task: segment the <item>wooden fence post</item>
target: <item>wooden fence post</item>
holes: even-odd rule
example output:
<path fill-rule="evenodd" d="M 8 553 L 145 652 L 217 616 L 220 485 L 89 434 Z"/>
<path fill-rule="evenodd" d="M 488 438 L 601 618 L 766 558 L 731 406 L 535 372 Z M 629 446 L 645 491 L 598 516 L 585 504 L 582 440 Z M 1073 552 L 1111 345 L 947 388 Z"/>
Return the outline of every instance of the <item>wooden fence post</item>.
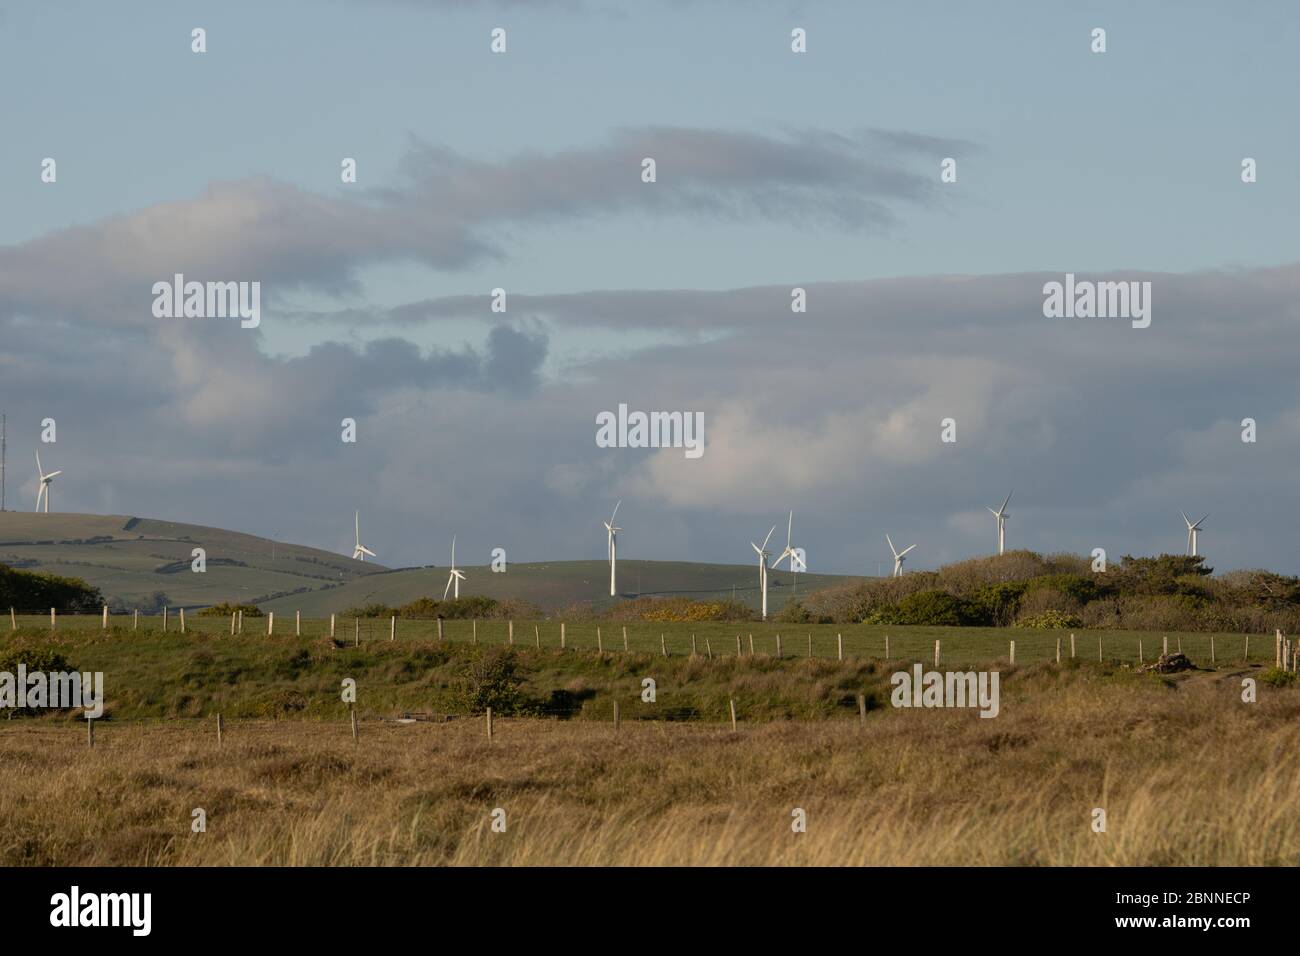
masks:
<path fill-rule="evenodd" d="M 1076 655 L 1075 650 L 1075 637 L 1074 633 L 1070 633 L 1070 655 L 1071 659 L 1074 659 Z"/>
<path fill-rule="evenodd" d="M 753 636 L 751 632 L 748 636 L 749 648 L 750 656 L 754 656 L 754 647 Z"/>
<path fill-rule="evenodd" d="M 566 648 L 566 634 L 565 623 L 561 621 L 560 628 L 560 644 L 562 650 Z"/>
<path fill-rule="evenodd" d="M 331 612 L 330 619 L 330 636 L 332 639 L 336 636 L 335 619 L 335 614 Z"/>
<path fill-rule="evenodd" d="M 1249 633 L 1245 637 L 1245 646 L 1244 650 L 1243 663 L 1248 662 L 1249 656 Z"/>
<path fill-rule="evenodd" d="M 736 655 L 739 659 L 742 653 L 742 648 L 741 637 L 738 633 L 736 636 Z"/>
<path fill-rule="evenodd" d="M 691 657 L 698 656 L 697 644 L 696 635 L 692 632 L 691 639 Z"/>
<path fill-rule="evenodd" d="M 237 632 L 242 635 L 242 624 L 243 612 L 241 608 L 238 612 L 238 625 Z"/>
<path fill-rule="evenodd" d="M 104 604 L 102 610 L 102 630 L 107 630 L 108 624 L 108 608 L 107 604 Z"/>
<path fill-rule="evenodd" d="M 56 630 L 56 608 L 52 607 L 50 611 L 51 632 Z"/>
<path fill-rule="evenodd" d="M 843 659 L 843 642 L 841 633 L 837 633 L 837 659 L 841 662 Z"/>
<path fill-rule="evenodd" d="M 133 616 L 133 631 L 138 630 L 138 608 L 134 609 Z"/>
<path fill-rule="evenodd" d="M 88 738 L 88 747 L 93 749 L 94 743 L 94 733 L 93 729 L 94 725 L 94 719 L 87 719 Z"/>
<path fill-rule="evenodd" d="M 169 618 L 169 607 L 164 606 L 163 623 L 163 631 L 167 632 L 168 628 Z"/>
<path fill-rule="evenodd" d="M 662 656 L 666 658 L 668 655 L 666 650 L 666 646 L 665 639 L 663 633 L 661 633 L 661 650 Z"/>
<path fill-rule="evenodd" d="M 1060 664 L 1061 660 L 1061 638 L 1058 636 L 1056 640 L 1056 663 Z"/>
<path fill-rule="evenodd" d="M 475 617 L 472 621 L 472 644 L 477 645 L 477 620 Z"/>
<path fill-rule="evenodd" d="M 934 649 L 934 665 L 936 668 L 939 666 L 941 657 L 941 641 L 936 638 Z"/>
<path fill-rule="evenodd" d="M 390 617 L 390 642 L 395 640 L 396 620 L 396 616 L 394 615 Z"/>
<path fill-rule="evenodd" d="M 354 646 L 359 646 L 359 618 L 354 618 Z"/>
<path fill-rule="evenodd" d="M 217 743 L 219 749 L 222 745 L 223 739 L 223 721 L 222 716 L 219 712 L 216 716 Z"/>
<path fill-rule="evenodd" d="M 1143 643 L 1141 638 L 1139 636 L 1138 643 L 1138 657 L 1139 663 L 1143 663 Z"/>
<path fill-rule="evenodd" d="M 1215 655 L 1215 642 L 1213 633 L 1210 637 L 1210 649 L 1212 665 L 1216 664 Z"/>
<path fill-rule="evenodd" d="M 296 609 L 295 614 L 295 636 L 301 637 L 301 614 L 300 609 Z M 183 608 L 182 610 L 182 620 L 183 618 Z"/>
<path fill-rule="evenodd" d="M 1098 641 L 1098 658 L 1099 662 L 1103 662 L 1103 649 L 1102 638 L 1099 634 Z"/>
<path fill-rule="evenodd" d="M 713 659 L 713 653 L 711 647 L 711 639 L 706 636 L 706 647 L 708 659 L 711 660 Z"/>
<path fill-rule="evenodd" d="M 625 652 L 629 651 L 629 647 L 627 631 L 627 627 L 623 625 L 622 630 L 623 643 Z"/>
<path fill-rule="evenodd" d="M 779 633 L 776 633 L 776 657 L 779 658 L 782 656 L 781 637 Z"/>
<path fill-rule="evenodd" d="M 1167 635 L 1163 635 L 1163 639 L 1162 656 L 1168 656 L 1168 639 Z"/>
<path fill-rule="evenodd" d="M 614 729 L 616 734 L 620 727 L 620 708 L 619 703 L 616 699 L 613 703 L 613 719 Z"/>
<path fill-rule="evenodd" d="M 597 633 L 597 637 L 598 653 L 603 653 L 603 641 L 601 629 L 598 625 L 596 629 Z"/>
<path fill-rule="evenodd" d="M 810 632 L 807 636 L 807 657 L 810 658 L 812 657 L 812 646 L 811 635 Z"/>
<path fill-rule="evenodd" d="M 185 610 L 183 606 L 179 608 L 180 627 L 180 631 L 183 635 L 186 631 L 185 618 Z"/>
<path fill-rule="evenodd" d="M 734 698 L 729 699 L 729 705 L 732 731 L 734 734 L 737 729 L 737 723 L 735 703 Z"/>
<path fill-rule="evenodd" d="M 860 725 L 865 727 L 866 723 L 866 699 L 864 694 L 857 694 L 857 700 L 859 712 Z"/>
<path fill-rule="evenodd" d="M 15 610 L 12 605 L 10 609 L 11 625 L 11 631 L 17 631 Z"/>
<path fill-rule="evenodd" d="M 355 707 L 355 703 L 350 706 L 350 719 L 351 731 L 354 742 L 358 741 L 358 725 Z"/>
<path fill-rule="evenodd" d="M 486 707 L 486 718 L 487 738 L 490 744 L 492 742 L 493 734 L 493 712 L 491 707 Z"/>
<path fill-rule="evenodd" d="M 539 629 L 537 625 L 534 626 L 535 634 L 535 642 L 536 648 L 540 650 L 540 634 Z"/>
<path fill-rule="evenodd" d="M 884 638 L 884 655 L 886 660 L 890 659 L 890 653 L 889 636 L 886 634 Z"/>
<path fill-rule="evenodd" d="M 1015 641 L 1011 639 L 1010 644 L 1010 664 L 1015 665 Z"/>
<path fill-rule="evenodd" d="M 267 635 L 272 637 L 273 633 L 274 612 L 270 611 L 268 614 L 268 624 Z"/>
<path fill-rule="evenodd" d="M 508 644 L 513 646 L 514 642 L 513 631 L 513 620 L 508 620 Z"/>
<path fill-rule="evenodd" d="M 437 638 L 439 641 L 443 640 L 443 620 L 440 616 L 437 620 Z"/>
<path fill-rule="evenodd" d="M 236 616 L 235 612 L 232 612 L 230 626 L 230 635 L 235 636 Z"/>

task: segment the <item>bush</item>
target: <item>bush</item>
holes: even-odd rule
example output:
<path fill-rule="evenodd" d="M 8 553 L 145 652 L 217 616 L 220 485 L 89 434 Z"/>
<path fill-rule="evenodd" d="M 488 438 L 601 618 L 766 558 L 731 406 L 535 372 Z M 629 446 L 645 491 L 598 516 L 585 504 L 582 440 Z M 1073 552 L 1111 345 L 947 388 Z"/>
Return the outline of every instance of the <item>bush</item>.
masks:
<path fill-rule="evenodd" d="M 1082 619 L 1077 615 L 1055 610 L 1047 610 L 1038 614 L 1024 617 L 1016 621 L 1014 626 L 1020 628 L 1051 629 L 1082 628 Z"/>
<path fill-rule="evenodd" d="M 228 602 L 223 602 L 212 606 L 199 610 L 196 616 L 205 617 L 228 617 L 238 612 L 242 612 L 244 617 L 263 617 L 263 611 L 255 605 L 247 604 L 239 604 Z"/>
<path fill-rule="evenodd" d="M 384 604 L 377 602 L 359 606 L 348 608 L 339 613 L 339 618 L 388 618 L 393 616 L 397 613 L 396 609 Z"/>
<path fill-rule="evenodd" d="M 456 699 L 463 708 L 472 713 L 481 713 L 490 706 L 495 713 L 505 714 L 517 711 L 523 699 L 522 688 L 524 679 L 519 672 L 518 660 L 513 651 L 506 649 L 492 649 L 474 656 L 462 669 L 456 690 Z"/>
<path fill-rule="evenodd" d="M 39 572 L 21 571 L 0 563 L 0 606 L 45 612 L 52 607 L 63 613 L 82 614 L 98 612 L 104 603 L 101 592 L 80 579 Z"/>
<path fill-rule="evenodd" d="M 987 622 L 977 605 L 970 601 L 943 591 L 931 590 L 910 595 L 899 602 L 897 608 L 899 620 L 893 623 L 929 626 L 977 626 Z"/>

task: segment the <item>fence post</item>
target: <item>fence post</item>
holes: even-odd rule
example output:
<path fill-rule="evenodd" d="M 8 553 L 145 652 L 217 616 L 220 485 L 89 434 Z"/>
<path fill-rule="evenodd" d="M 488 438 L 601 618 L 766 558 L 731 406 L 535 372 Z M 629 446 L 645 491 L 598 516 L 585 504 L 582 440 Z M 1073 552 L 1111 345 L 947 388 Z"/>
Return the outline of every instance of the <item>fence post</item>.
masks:
<path fill-rule="evenodd" d="M 1138 643 L 1138 655 L 1139 663 L 1143 663 L 1143 643 L 1141 638 L 1139 636 Z"/>
<path fill-rule="evenodd" d="M 56 609 L 52 607 L 50 611 L 51 632 L 56 630 Z"/>
<path fill-rule="evenodd" d="M 626 626 L 622 626 L 622 633 L 624 649 L 626 653 L 629 649 L 627 630 Z"/>
<path fill-rule="evenodd" d="M 102 611 L 102 630 L 107 630 L 108 624 L 108 605 L 104 603 Z"/>
<path fill-rule="evenodd" d="M 15 611 L 12 605 L 10 609 L 11 625 L 11 631 L 17 631 L 16 622 L 16 616 Z"/>
<path fill-rule="evenodd" d="M 1245 637 L 1245 648 L 1244 652 L 1243 663 L 1247 663 L 1249 658 L 1249 633 Z"/>
<path fill-rule="evenodd" d="M 890 653 L 889 636 L 886 634 L 884 638 L 884 655 L 886 660 L 890 659 Z"/>
<path fill-rule="evenodd" d="M 437 638 L 439 641 L 443 640 L 443 620 L 440 616 L 437 620 Z"/>
<path fill-rule="evenodd" d="M 613 703 L 613 720 L 615 733 L 620 729 L 620 710 L 619 703 L 616 699 Z"/>
<path fill-rule="evenodd" d="M 219 712 L 216 716 L 217 742 L 219 749 L 222 745 L 223 737 L 223 723 L 222 716 Z"/>
<path fill-rule="evenodd" d="M 561 621 L 560 628 L 560 642 L 562 650 L 566 648 L 566 634 L 565 623 Z"/>
<path fill-rule="evenodd" d="M 691 657 L 697 656 L 697 643 L 696 636 L 693 632 L 691 638 Z"/>
<path fill-rule="evenodd" d="M 235 635 L 236 620 L 236 616 L 235 612 L 232 612 L 230 626 L 230 635 L 233 636 Z"/>
<path fill-rule="evenodd" d="M 779 658 L 782 656 L 781 637 L 779 633 L 776 633 L 776 657 Z"/>
<path fill-rule="evenodd" d="M 1010 644 L 1010 664 L 1014 665 L 1015 661 L 1015 641 L 1011 639 Z"/>
<path fill-rule="evenodd" d="M 395 615 L 390 617 L 390 641 L 395 641 L 395 635 L 396 619 Z"/>
<path fill-rule="evenodd" d="M 860 721 L 860 725 L 865 728 L 866 722 L 866 700 L 864 694 L 858 694 L 857 699 Z"/>
<path fill-rule="evenodd" d="M 351 731 L 354 742 L 358 741 L 358 725 L 355 707 L 355 703 L 350 706 L 350 719 Z"/>
<path fill-rule="evenodd" d="M 1167 635 L 1163 635 L 1163 641 L 1162 656 L 1168 656 L 1168 639 Z"/>
<path fill-rule="evenodd" d="M 1070 633 L 1070 655 L 1071 659 L 1074 659 L 1076 655 L 1075 652 L 1075 637 L 1074 633 Z"/>
<path fill-rule="evenodd" d="M 1061 640 L 1059 635 L 1056 640 L 1056 663 L 1060 664 L 1061 660 Z"/>
<path fill-rule="evenodd" d="M 336 636 L 335 621 L 335 614 L 331 612 L 330 619 L 330 636 L 332 639 Z"/>
<path fill-rule="evenodd" d="M 739 659 L 742 653 L 742 648 L 741 637 L 738 633 L 736 636 L 736 655 Z"/>
<path fill-rule="evenodd" d="M 734 698 L 729 699 L 729 704 L 732 732 L 735 733 L 737 729 L 737 723 L 735 703 Z"/>
<path fill-rule="evenodd" d="M 1102 642 L 1102 638 L 1099 634 L 1098 641 L 1098 658 L 1099 662 L 1103 662 Z"/>
<path fill-rule="evenodd" d="M 1215 642 L 1213 634 L 1211 634 L 1210 639 L 1210 648 L 1212 665 L 1216 663 L 1215 656 Z"/>
<path fill-rule="evenodd" d="M 94 723 L 94 719 L 87 719 L 88 739 L 88 747 L 93 749 L 94 743 L 94 733 L 93 729 Z"/>
<path fill-rule="evenodd" d="M 138 630 L 138 608 L 134 609 L 133 618 L 133 631 Z"/>
<path fill-rule="evenodd" d="M 535 633 L 535 642 L 536 648 L 540 650 L 540 634 L 538 626 L 535 623 L 534 627 Z"/>
<path fill-rule="evenodd" d="M 472 622 L 472 644 L 477 645 L 477 619 L 473 617 Z"/>
<path fill-rule="evenodd" d="M 752 633 L 748 634 L 748 639 L 750 656 L 754 656 L 754 646 L 753 637 Z"/>
<path fill-rule="evenodd" d="M 167 633 L 169 621 L 169 607 L 164 606 L 163 623 L 163 631 Z"/>
<path fill-rule="evenodd" d="M 301 614 L 300 609 L 296 609 L 295 614 L 295 636 L 301 637 Z M 182 610 L 182 620 L 183 618 L 183 608 Z"/>
<path fill-rule="evenodd" d="M 666 645 L 664 636 L 661 632 L 661 650 L 662 656 L 666 658 L 668 655 L 666 649 Z"/>
<path fill-rule="evenodd" d="M 603 641 L 601 631 L 601 629 L 598 625 L 596 629 L 597 633 L 597 637 L 598 653 L 603 653 Z"/>
<path fill-rule="evenodd" d="M 490 744 L 493 737 L 493 712 L 491 707 L 486 707 L 486 718 L 487 738 Z"/>
<path fill-rule="evenodd" d="M 941 656 L 941 641 L 936 638 L 934 650 L 934 667 L 939 667 Z M 1013 659 L 1014 657 L 1014 650 L 1013 652 Z"/>
<path fill-rule="evenodd" d="M 268 636 L 274 635 L 273 634 L 274 611 L 270 611 L 268 614 L 268 628 L 267 632 Z"/>
<path fill-rule="evenodd" d="M 183 606 L 179 608 L 180 627 L 180 631 L 183 635 L 186 631 L 185 618 L 185 610 Z"/>
<path fill-rule="evenodd" d="M 359 646 L 359 618 L 354 618 L 354 646 Z"/>
<path fill-rule="evenodd" d="M 807 636 L 807 655 L 810 659 L 812 656 L 812 646 L 811 635 L 810 632 Z"/>
<path fill-rule="evenodd" d="M 706 636 L 706 648 L 708 659 L 711 660 L 713 659 L 713 653 L 711 647 L 711 639 Z"/>
<path fill-rule="evenodd" d="M 514 642 L 513 631 L 513 620 L 508 620 L 508 641 L 509 645 L 513 646 Z"/>
<path fill-rule="evenodd" d="M 843 659 L 843 645 L 842 634 L 837 633 L 837 659 L 841 662 Z"/>
<path fill-rule="evenodd" d="M 243 613 L 242 609 L 238 609 L 238 625 L 237 632 L 242 635 L 242 623 Z"/>

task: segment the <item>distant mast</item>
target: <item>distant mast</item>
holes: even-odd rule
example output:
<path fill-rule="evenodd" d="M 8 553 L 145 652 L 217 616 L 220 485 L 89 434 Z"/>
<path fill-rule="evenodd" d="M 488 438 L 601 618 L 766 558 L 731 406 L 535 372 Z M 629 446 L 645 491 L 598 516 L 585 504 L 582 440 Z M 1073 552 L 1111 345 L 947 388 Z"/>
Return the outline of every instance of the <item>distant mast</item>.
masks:
<path fill-rule="evenodd" d="M 5 414 L 0 414 L 0 512 L 5 511 L 5 467 L 6 445 L 6 430 L 7 420 Z"/>

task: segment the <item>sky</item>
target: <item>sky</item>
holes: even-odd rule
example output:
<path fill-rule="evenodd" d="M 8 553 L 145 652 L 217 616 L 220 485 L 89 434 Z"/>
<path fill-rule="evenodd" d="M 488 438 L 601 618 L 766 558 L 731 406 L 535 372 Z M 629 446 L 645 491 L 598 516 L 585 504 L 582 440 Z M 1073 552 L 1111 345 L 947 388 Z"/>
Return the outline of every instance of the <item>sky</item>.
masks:
<path fill-rule="evenodd" d="M 811 571 L 888 572 L 887 532 L 919 569 L 989 552 L 997 544 L 993 508 L 1012 490 L 1007 547 L 1120 555 L 1183 551 L 1183 511 L 1208 517 L 1199 542 L 1211 566 L 1300 572 L 1295 539 L 1300 412 L 1295 380 L 1300 259 L 1293 221 L 1300 187 L 1285 167 L 1300 151 L 1294 116 L 1300 14 L 1291 3 L 1225 3 L 863 2 L 340 0 L 271 3 L 0 3 L 0 78 L 14 94 L 0 110 L 0 408 L 8 415 L 9 508 L 35 504 L 35 449 L 56 479 L 54 510 L 129 514 L 206 524 L 349 552 L 358 508 L 367 545 L 389 566 L 446 563 L 453 533 L 463 562 L 484 565 L 499 546 L 513 562 L 604 557 L 604 522 L 619 499 L 620 558 L 738 562 L 790 511 Z M 260 282 L 261 324 L 251 329 L 230 318 L 155 316 L 153 286 L 179 272 L 192 281 Z M 1065 277 L 1151 283 L 1151 320 L 1044 317 L 1044 285 Z M 598 446 L 596 416 L 619 407 L 703 414 L 705 452 Z M 57 442 L 40 443 L 43 419 L 57 421 Z M 341 441 L 343 418 L 356 419 L 357 442 Z M 793 288 L 806 290 L 807 312 L 791 311 Z M 341 181 L 343 158 L 356 159 L 356 182 Z M 793 29 L 806 30 L 806 53 L 791 51 Z M 1256 160 L 1257 181 L 1242 182 L 1243 158 Z M 493 29 L 506 30 L 506 53 L 491 50 Z M 192 51 L 193 29 L 206 30 L 206 53 Z M 656 160 L 655 182 L 641 181 L 644 158 Z"/>

